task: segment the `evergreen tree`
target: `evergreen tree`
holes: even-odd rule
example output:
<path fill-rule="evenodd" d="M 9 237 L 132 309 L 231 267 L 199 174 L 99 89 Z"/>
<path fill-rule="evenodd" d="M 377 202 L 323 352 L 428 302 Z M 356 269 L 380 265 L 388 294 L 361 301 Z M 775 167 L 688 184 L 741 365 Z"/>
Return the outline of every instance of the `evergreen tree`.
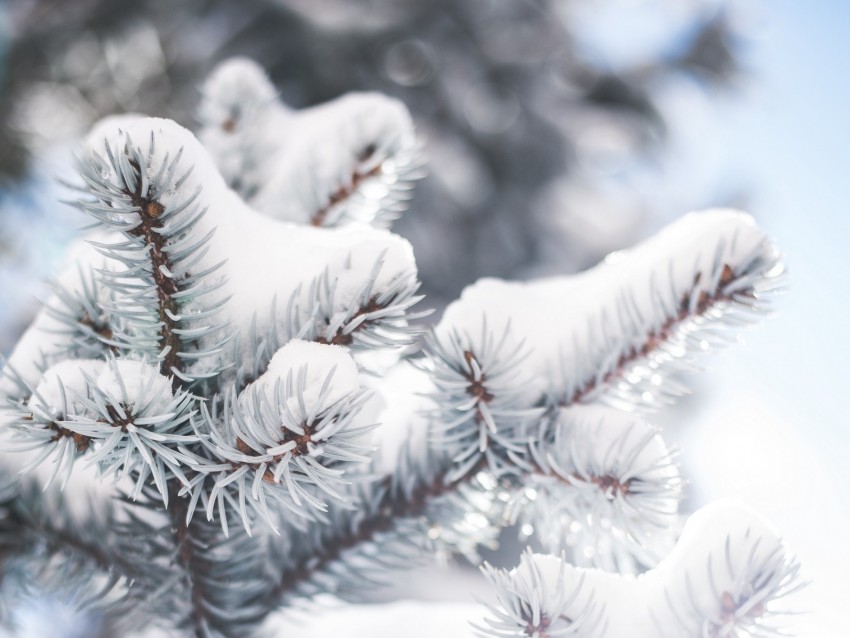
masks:
<path fill-rule="evenodd" d="M 56 292 L 19 342 L 2 372 L 5 444 L 10 451 L 0 502 L 3 619 L 35 592 L 46 592 L 90 617 L 100 635 L 261 636 L 271 612 L 326 593 L 356 602 L 374 584 L 440 550 L 477 560 L 477 548 L 492 544 L 503 527 L 516 524 L 548 554 L 526 554 L 513 572 L 484 567 L 499 598 L 479 632 L 487 636 L 726 636 L 781 635 L 785 597 L 799 587 L 797 564 L 774 531 L 755 514 L 726 503 L 699 511 L 678 534 L 681 473 L 649 414 L 683 393 L 682 374 L 767 309 L 784 273 L 778 251 L 744 212 L 717 210 L 688 214 L 640 246 L 615 254 L 588 272 L 518 283 L 486 278 L 467 288 L 426 335 L 412 247 L 387 229 L 400 214 L 421 171 L 411 118 L 400 102 L 377 94 L 351 94 L 314 108 L 296 111 L 283 104 L 261 69 L 243 58 L 219 65 L 204 85 L 198 137 L 169 120 L 128 116 L 107 118 L 93 129 L 78 160 L 75 204 L 91 217 L 93 228 L 56 284 Z"/>

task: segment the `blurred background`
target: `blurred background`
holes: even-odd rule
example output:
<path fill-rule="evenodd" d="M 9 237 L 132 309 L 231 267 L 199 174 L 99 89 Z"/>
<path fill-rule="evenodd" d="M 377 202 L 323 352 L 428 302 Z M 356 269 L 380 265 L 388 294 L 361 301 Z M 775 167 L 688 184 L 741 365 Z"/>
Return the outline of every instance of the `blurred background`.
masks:
<path fill-rule="evenodd" d="M 354 90 L 378 90 L 402 99 L 414 115 L 429 164 L 429 176 L 418 185 L 412 208 L 393 228 L 413 242 L 429 304 L 439 309 L 482 274 L 514 278 L 576 271 L 592 265 L 608 252 L 631 245 L 689 209 L 730 205 L 748 208 L 787 253 L 791 292 L 779 302 L 779 315 L 746 337 L 750 344 L 709 360 L 710 373 L 693 380 L 696 395 L 660 418 L 684 451 L 683 462 L 691 483 L 686 510 L 724 495 L 742 499 L 774 521 L 800 556 L 812 581 L 800 635 L 848 636 L 850 625 L 842 608 L 850 565 L 850 500 L 841 489 L 850 482 L 850 434 L 837 396 L 849 377 L 844 368 L 850 349 L 840 330 L 848 324 L 848 238 L 850 93 L 843 70 L 850 64 L 850 3 L 832 0 L 815 4 L 776 0 L 186 0 L 8 0 L 0 5 L 0 352 L 7 353 L 32 316 L 81 219 L 59 200 L 67 196 L 55 177 L 69 174 L 74 146 L 98 118 L 112 113 L 135 112 L 173 118 L 192 129 L 200 82 L 221 58 L 248 55 L 266 68 L 288 104 L 306 107 Z"/>

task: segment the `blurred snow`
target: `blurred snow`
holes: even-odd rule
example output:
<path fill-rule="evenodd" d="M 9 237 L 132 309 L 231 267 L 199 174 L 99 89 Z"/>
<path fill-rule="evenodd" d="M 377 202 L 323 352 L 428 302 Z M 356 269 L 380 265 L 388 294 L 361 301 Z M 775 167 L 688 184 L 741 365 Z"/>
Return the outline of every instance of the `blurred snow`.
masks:
<path fill-rule="evenodd" d="M 11 621 L 16 624 L 16 631 L 12 631 L 0 625 L 0 638 L 45 638 L 49 636 L 53 638 L 94 638 L 99 636 L 97 625 L 74 607 L 50 598 L 40 598 L 24 608 L 13 610 Z M 22 586 L 19 583 L 11 586 Z"/>
<path fill-rule="evenodd" d="M 804 578 L 813 581 L 798 597 L 798 608 L 810 612 L 797 619 L 799 636 L 846 636 L 849 627 L 842 607 L 846 596 L 846 576 L 850 571 L 850 552 L 846 544 L 846 531 L 850 517 L 850 503 L 844 494 L 836 466 L 828 462 L 821 443 L 808 434 L 809 427 L 794 413 L 798 408 L 764 388 L 743 396 L 741 389 L 750 385 L 753 377 L 729 368 L 726 361 L 711 373 L 716 380 L 707 389 L 717 401 L 700 409 L 700 418 L 686 426 L 687 433 L 682 442 L 684 462 L 699 502 L 709 502 L 728 496 L 750 504 L 775 525 L 802 563 Z M 751 350 L 743 359 L 748 359 L 754 354 Z"/>

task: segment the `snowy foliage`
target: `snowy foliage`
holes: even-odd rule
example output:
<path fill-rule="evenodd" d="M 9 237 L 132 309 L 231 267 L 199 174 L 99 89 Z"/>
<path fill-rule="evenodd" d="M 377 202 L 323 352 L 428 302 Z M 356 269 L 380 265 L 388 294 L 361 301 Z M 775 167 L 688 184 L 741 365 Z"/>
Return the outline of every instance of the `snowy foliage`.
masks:
<path fill-rule="evenodd" d="M 325 593 L 354 601 L 389 574 L 437 552 L 477 560 L 480 546 L 493 546 L 503 528 L 514 525 L 553 555 L 526 555 L 515 571 L 486 570 L 498 591 L 498 604 L 480 631 L 491 636 L 775 635 L 785 598 L 798 587 L 796 564 L 767 524 L 730 504 L 698 513 L 679 537 L 681 478 L 673 452 L 650 422 L 652 410 L 675 400 L 702 353 L 728 342 L 735 328 L 760 316 L 783 277 L 778 252 L 746 214 L 726 209 L 689 214 L 641 246 L 612 256 L 584 274 L 519 283 L 485 279 L 467 289 L 423 340 L 416 267 L 410 245 L 387 229 L 401 212 L 420 165 L 412 123 L 402 104 L 378 95 L 352 95 L 299 113 L 279 103 L 263 71 L 244 59 L 216 68 L 202 93 L 200 139 L 171 121 L 138 117 L 111 118 L 96 127 L 79 156 L 76 205 L 91 217 L 95 227 L 1 372 L 5 406 L 3 436 L 9 463 L 24 475 L 20 482 L 5 477 L 0 508 L 3 570 L 89 615 L 108 636 L 157 631 L 170 635 L 257 636 L 273 613 Z M 48 485 L 52 482 L 100 503 L 74 513 Z M 2 591 L 6 607 L 27 593 Z"/>
<path fill-rule="evenodd" d="M 484 636 L 620 636 L 651 637 L 666 636 L 721 637 L 782 635 L 782 615 L 788 613 L 784 598 L 800 588 L 799 565 L 787 554 L 778 536 L 763 520 L 749 510 L 730 503 L 717 503 L 704 508 L 690 518 L 675 548 L 656 567 L 636 577 L 623 577 L 597 570 L 577 568 L 554 556 L 525 553 L 518 567 L 510 572 L 485 567 L 485 572 L 498 591 L 498 604 L 479 632 Z"/>

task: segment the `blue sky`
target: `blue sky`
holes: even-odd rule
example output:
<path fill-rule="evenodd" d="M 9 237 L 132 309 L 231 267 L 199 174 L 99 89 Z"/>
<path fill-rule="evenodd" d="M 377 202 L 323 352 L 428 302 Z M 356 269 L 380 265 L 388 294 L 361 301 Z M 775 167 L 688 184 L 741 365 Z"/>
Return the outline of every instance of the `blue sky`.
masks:
<path fill-rule="evenodd" d="M 754 76 L 743 106 L 703 143 L 708 147 L 721 147 L 734 173 L 738 173 L 751 194 L 750 209 L 785 252 L 790 273 L 788 294 L 778 301 L 778 315 L 745 338 L 749 345 L 726 353 L 711 362 L 708 386 L 699 391 L 706 403 L 685 447 L 685 463 L 700 490 L 699 501 L 725 496 L 743 498 L 774 521 L 806 565 L 808 575 L 816 580 L 807 597 L 812 610 L 803 635 L 844 636 L 850 634 L 842 594 L 850 564 L 845 534 L 850 524 L 850 502 L 843 489 L 850 479 L 850 428 L 844 402 L 850 346 L 843 331 L 848 325 L 850 206 L 850 84 L 847 77 L 850 66 L 850 2 L 833 1 L 816 3 L 775 0 L 759 3 L 760 27 L 748 57 Z"/>
<path fill-rule="evenodd" d="M 706 140 L 706 144 L 728 144 L 732 166 L 739 166 L 752 191 L 751 209 L 785 252 L 790 273 L 788 295 L 779 302 L 779 315 L 749 339 L 751 347 L 728 358 L 740 359 L 741 372 L 753 378 L 752 382 L 769 391 L 797 418 L 804 419 L 807 432 L 824 444 L 824 452 L 838 464 L 850 450 L 850 431 L 839 397 L 843 394 L 848 376 L 844 362 L 850 357 L 850 347 L 841 331 L 847 325 L 850 258 L 846 244 L 850 233 L 850 85 L 847 71 L 850 66 L 850 2 L 819 2 L 820 12 L 812 9 L 813 4 L 782 0 L 769 3 L 763 12 L 768 22 L 752 56 L 757 87 L 736 119 L 728 123 L 723 140 Z"/>

